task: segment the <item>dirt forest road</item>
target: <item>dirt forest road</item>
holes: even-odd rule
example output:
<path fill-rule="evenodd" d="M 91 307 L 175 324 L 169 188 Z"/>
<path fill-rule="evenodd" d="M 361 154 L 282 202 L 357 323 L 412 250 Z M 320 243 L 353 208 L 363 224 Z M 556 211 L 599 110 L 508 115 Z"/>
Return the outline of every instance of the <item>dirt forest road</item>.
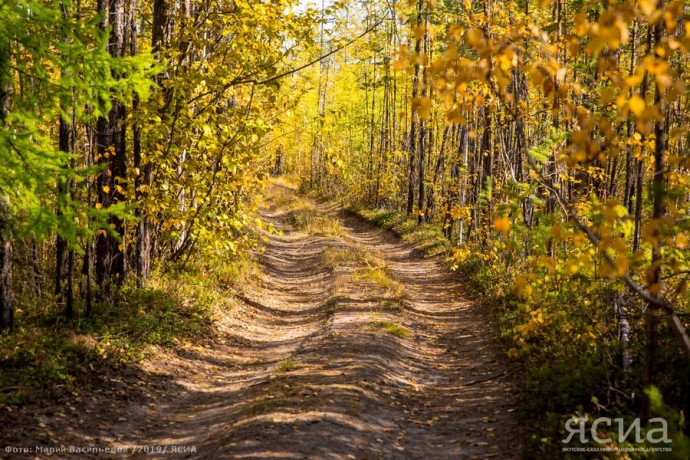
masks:
<path fill-rule="evenodd" d="M 174 404 L 175 410 L 165 416 L 171 421 L 160 434 L 150 433 L 136 443 L 197 445 L 197 456 L 212 458 L 418 458 L 514 458 L 520 454 L 516 440 L 513 392 L 505 374 L 505 363 L 497 345 L 496 332 L 483 308 L 463 299 L 461 284 L 436 261 L 419 258 L 414 249 L 390 234 L 321 204 L 305 214 L 307 218 L 326 226 L 337 218 L 341 226 L 337 236 L 313 236 L 293 228 L 288 210 L 294 193 L 284 187 L 272 186 L 263 215 L 283 235 L 272 235 L 260 260 L 263 273 L 258 283 L 245 294 L 245 307 L 228 321 L 225 343 L 214 349 L 212 365 L 221 369 L 212 386 L 185 401 Z M 381 280 L 376 270 L 386 273 L 388 280 Z"/>
<path fill-rule="evenodd" d="M 95 442 L 113 447 L 160 446 L 187 446 L 183 452 L 149 450 L 149 457 L 176 458 L 442 459 L 447 458 L 520 458 L 514 392 L 506 373 L 506 364 L 487 310 L 465 299 L 461 281 L 433 259 L 419 257 L 419 252 L 390 233 L 374 227 L 329 205 L 312 203 L 295 227 L 294 203 L 299 200 L 291 189 L 275 185 L 269 188 L 263 217 L 283 233 L 270 235 L 265 252 L 259 255 L 260 275 L 242 291 L 241 301 L 222 319 L 214 342 L 144 363 L 146 404 L 134 397 L 114 415 L 94 403 L 80 408 L 82 419 L 62 426 L 74 426 L 58 436 L 59 427 L 53 427 L 53 435 L 74 444 Z M 88 437 L 78 431 L 81 426 L 94 428 Z M 156 388 L 159 375 L 169 376 Z"/>

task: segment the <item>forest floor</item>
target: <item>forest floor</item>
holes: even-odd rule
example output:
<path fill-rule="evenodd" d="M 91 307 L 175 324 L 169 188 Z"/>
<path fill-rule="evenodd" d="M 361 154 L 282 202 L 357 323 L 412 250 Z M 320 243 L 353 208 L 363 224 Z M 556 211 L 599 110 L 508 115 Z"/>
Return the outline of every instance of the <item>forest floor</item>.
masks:
<path fill-rule="evenodd" d="M 515 413 L 514 391 L 491 312 L 465 295 L 461 278 L 447 271 L 439 260 L 422 257 L 419 251 L 390 232 L 375 227 L 331 204 L 308 202 L 309 208 L 298 215 L 294 211 L 298 198 L 292 189 L 273 184 L 268 190 L 263 218 L 283 233 L 268 235 L 265 252 L 257 256 L 261 269 L 256 280 L 241 288 L 233 307 L 217 322 L 214 336 L 203 343 L 185 346 L 175 352 L 155 349 L 141 365 L 109 381 L 109 386 L 86 394 L 74 393 L 67 402 L 48 402 L 25 417 L 17 416 L 14 426 L 2 428 L 11 445 L 34 447 L 31 457 L 45 458 L 35 446 L 62 446 L 68 450 L 53 456 L 74 458 L 68 447 L 127 448 L 127 456 L 214 458 L 520 458 L 520 431 Z M 92 450 L 86 457 L 104 457 Z M 19 457 L 2 451 L 0 456 Z"/>

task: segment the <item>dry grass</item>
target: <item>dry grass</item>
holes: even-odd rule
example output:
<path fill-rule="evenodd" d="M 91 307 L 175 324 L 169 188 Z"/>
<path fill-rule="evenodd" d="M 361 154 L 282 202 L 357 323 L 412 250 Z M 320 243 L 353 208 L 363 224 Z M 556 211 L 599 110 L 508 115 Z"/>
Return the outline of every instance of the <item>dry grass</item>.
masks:
<path fill-rule="evenodd" d="M 396 324 L 389 320 L 382 321 L 375 321 L 368 324 L 368 329 L 375 330 L 381 330 L 386 332 L 397 337 L 404 338 L 410 335 L 410 331 L 403 327 Z"/>
<path fill-rule="evenodd" d="M 326 248 L 323 253 L 323 262 L 326 266 L 334 269 L 338 267 L 350 265 L 360 265 L 352 274 L 352 279 L 356 282 L 361 281 L 373 283 L 380 288 L 386 290 L 388 295 L 400 300 L 404 298 L 404 290 L 403 285 L 391 277 L 389 268 L 386 262 L 380 253 L 375 253 L 366 249 L 361 246 L 337 247 L 332 247 Z"/>
<path fill-rule="evenodd" d="M 387 311 L 399 312 L 403 309 L 404 305 L 402 301 L 397 299 L 387 299 L 380 301 L 379 305 L 382 311 Z"/>
<path fill-rule="evenodd" d="M 304 231 L 310 236 L 316 236 L 339 237 L 345 233 L 340 220 L 334 217 L 326 216 L 322 215 L 313 203 L 299 198 L 295 198 L 289 196 L 279 197 L 274 204 L 278 207 L 286 210 L 290 223 L 298 230 Z"/>
<path fill-rule="evenodd" d="M 284 176 L 273 177 L 268 180 L 268 182 L 280 186 L 294 190 L 298 190 L 300 182 L 301 182 L 300 178 L 296 175 L 282 175 Z"/>
<path fill-rule="evenodd" d="M 289 360 L 285 360 L 278 365 L 275 370 L 275 373 L 283 373 L 302 368 L 303 366 L 302 364 L 294 361 Z"/>
<path fill-rule="evenodd" d="M 322 261 L 325 266 L 333 269 L 356 262 L 357 260 L 356 256 L 351 247 L 329 247 L 331 246 L 325 248 L 322 254 Z"/>
<path fill-rule="evenodd" d="M 336 297 L 340 295 L 341 293 L 346 292 L 346 285 L 349 280 L 349 276 L 337 275 L 334 280 L 333 283 L 332 296 Z"/>
<path fill-rule="evenodd" d="M 340 266 L 347 265 L 363 264 L 370 267 L 385 269 L 387 265 L 381 254 L 370 251 L 361 246 L 333 247 L 326 248 L 323 253 L 323 261 L 325 265 L 331 268 L 336 268 Z"/>
<path fill-rule="evenodd" d="M 404 288 L 402 284 L 389 275 L 389 271 L 387 267 L 377 267 L 367 266 L 359 269 L 353 273 L 353 280 L 358 281 L 365 281 L 373 283 L 380 288 L 385 290 L 389 296 L 399 299 L 404 298 Z"/>
<path fill-rule="evenodd" d="M 316 236 L 339 237 L 343 236 L 345 232 L 339 219 L 326 216 L 306 216 L 306 221 L 303 229 L 304 229 L 309 236 Z"/>

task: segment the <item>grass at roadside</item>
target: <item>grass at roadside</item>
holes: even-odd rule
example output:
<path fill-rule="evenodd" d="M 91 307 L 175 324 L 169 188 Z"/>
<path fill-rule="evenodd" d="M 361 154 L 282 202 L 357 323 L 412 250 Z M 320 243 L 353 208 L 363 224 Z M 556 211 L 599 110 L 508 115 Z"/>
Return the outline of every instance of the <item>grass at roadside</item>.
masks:
<path fill-rule="evenodd" d="M 392 231 L 400 236 L 403 240 L 411 243 L 425 255 L 445 255 L 450 254 L 451 248 L 451 244 L 444 236 L 438 224 L 433 223 L 429 224 L 425 223 L 418 225 L 415 217 L 408 217 L 404 213 L 393 211 L 377 209 L 352 208 L 349 210 L 367 221 L 378 226 Z"/>
<path fill-rule="evenodd" d="M 97 383 L 102 376 L 109 375 L 130 364 L 138 362 L 144 357 L 149 346 L 173 348 L 211 336 L 215 317 L 230 294 L 229 288 L 253 270 L 253 262 L 236 260 L 220 268 L 198 265 L 182 271 L 155 274 L 146 289 L 138 290 L 128 284 L 121 289 L 117 303 L 112 305 L 95 305 L 93 315 L 56 327 L 64 319 L 56 312 L 48 312 L 38 309 L 18 312 L 16 329 L 11 333 L 0 335 L 0 405 L 14 405 L 46 397 L 57 397 L 78 387 Z"/>

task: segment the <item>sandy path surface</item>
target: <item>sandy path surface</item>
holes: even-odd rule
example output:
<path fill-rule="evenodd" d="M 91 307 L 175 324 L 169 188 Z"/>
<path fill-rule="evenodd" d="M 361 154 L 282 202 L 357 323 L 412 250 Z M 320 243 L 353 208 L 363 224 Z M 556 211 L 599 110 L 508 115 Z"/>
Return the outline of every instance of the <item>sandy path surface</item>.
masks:
<path fill-rule="evenodd" d="M 133 455 L 163 458 L 263 458 L 364 459 L 393 458 L 439 459 L 448 458 L 518 458 L 520 454 L 513 388 L 506 374 L 506 361 L 498 343 L 496 328 L 485 309 L 463 297 L 463 283 L 436 260 L 421 258 L 416 250 L 393 235 L 326 205 L 315 205 L 316 214 L 337 221 L 340 229 L 337 236 L 313 236 L 292 226 L 289 212 L 280 204 L 289 202 L 294 191 L 271 185 L 262 216 L 283 234 L 270 235 L 264 253 L 258 256 L 262 274 L 244 290 L 236 306 L 221 321 L 214 341 L 146 362 L 142 370 L 142 397 L 135 396 L 130 385 L 121 391 L 132 395 L 105 411 L 101 421 L 97 401 L 85 401 L 80 409 L 82 422 L 68 422 L 62 437 L 76 444 L 87 442 L 122 448 L 146 447 Z M 59 436 L 52 420 L 47 422 L 54 438 Z M 375 279 L 378 272 L 385 273 L 385 281 Z"/>

